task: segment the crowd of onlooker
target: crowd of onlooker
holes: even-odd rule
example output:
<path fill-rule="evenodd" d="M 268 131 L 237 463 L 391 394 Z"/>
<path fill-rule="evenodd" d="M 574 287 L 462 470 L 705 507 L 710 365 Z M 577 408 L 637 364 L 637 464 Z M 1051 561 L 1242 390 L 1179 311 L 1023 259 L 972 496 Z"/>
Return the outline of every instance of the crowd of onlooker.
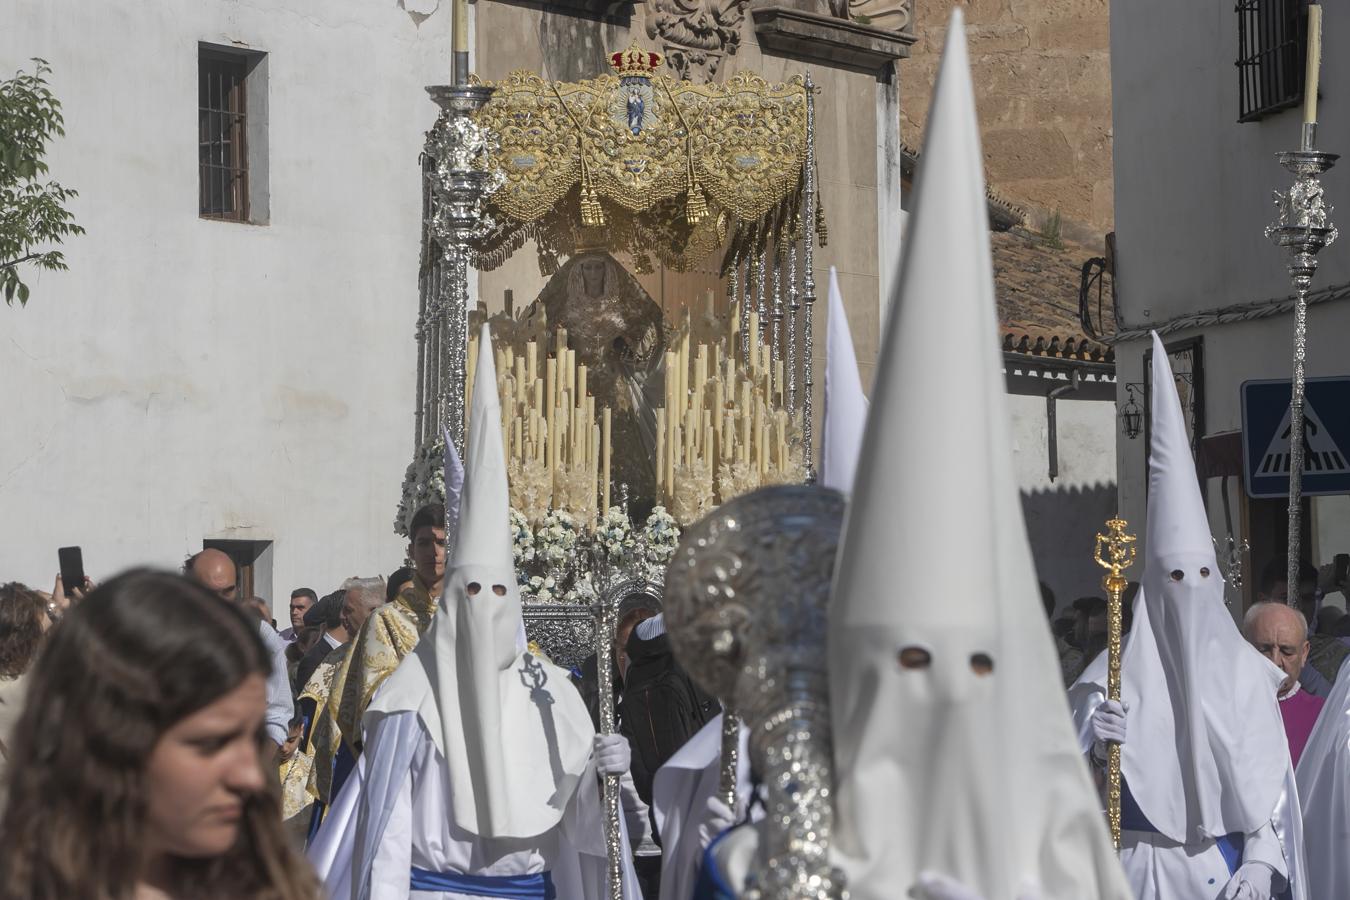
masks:
<path fill-rule="evenodd" d="M 415 568 L 398 568 L 386 578 L 352 578 L 324 596 L 305 586 L 290 591 L 285 622 L 274 621 L 268 601 L 240 594 L 236 565 L 220 550 L 206 549 L 186 559 L 179 574 L 134 569 L 97 586 L 89 581 L 69 590 L 58 578 L 50 593 L 15 583 L 0 585 L 0 872 L 0 900 L 105 896 L 143 898 L 185 896 L 212 897 L 314 898 L 319 887 L 301 853 L 318 815 L 314 743 L 334 673 L 375 610 L 411 589 Z M 613 688 L 617 728 L 631 743 L 633 779 L 643 800 L 650 805 L 654 772 L 720 709 L 715 699 L 700 691 L 674 660 L 658 604 L 651 597 L 635 596 L 623 601 L 614 647 Z M 651 839 L 635 849 L 638 875 L 651 898 L 659 881 L 660 849 Z M 573 679 L 599 725 L 599 694 L 595 655 L 573 670 Z"/>

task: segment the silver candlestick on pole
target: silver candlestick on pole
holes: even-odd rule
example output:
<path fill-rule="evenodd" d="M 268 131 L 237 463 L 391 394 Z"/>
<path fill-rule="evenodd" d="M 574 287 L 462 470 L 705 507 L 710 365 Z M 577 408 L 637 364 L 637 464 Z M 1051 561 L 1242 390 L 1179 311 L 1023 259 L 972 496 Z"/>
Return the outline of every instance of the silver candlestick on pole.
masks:
<path fill-rule="evenodd" d="M 1278 154 L 1279 163 L 1296 177 L 1289 190 L 1273 192 L 1279 215 L 1276 222 L 1265 228 L 1265 235 L 1287 251 L 1287 268 L 1296 291 L 1294 351 L 1291 400 L 1288 535 L 1287 603 L 1296 605 L 1301 536 L 1301 494 L 1304 457 L 1304 411 L 1307 314 L 1307 297 L 1317 265 L 1316 254 L 1337 239 L 1337 230 L 1330 220 L 1332 208 L 1327 204 L 1319 177 L 1333 166 L 1339 155 L 1315 150 L 1316 122 L 1306 122 L 1303 126 L 1301 149 Z"/>
<path fill-rule="evenodd" d="M 441 405 L 443 421 L 462 455 L 464 451 L 466 362 L 468 333 L 468 266 L 470 242 L 488 232 L 494 224 L 486 212 L 486 199 L 505 179 L 501 172 L 490 165 L 490 156 L 496 148 L 496 137 L 473 116 L 489 101 L 494 89 L 469 82 L 467 51 L 454 51 L 454 85 L 427 87 L 427 91 L 442 110 L 427 141 L 427 154 L 434 160 L 432 230 L 450 277 L 442 279 L 437 325 L 440 329 L 442 358 Z"/>

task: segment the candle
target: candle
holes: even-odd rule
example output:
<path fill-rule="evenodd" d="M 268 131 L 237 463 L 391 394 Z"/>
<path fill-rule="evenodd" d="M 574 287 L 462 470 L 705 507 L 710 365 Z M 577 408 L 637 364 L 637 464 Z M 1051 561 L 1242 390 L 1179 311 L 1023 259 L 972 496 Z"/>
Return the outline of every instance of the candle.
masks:
<path fill-rule="evenodd" d="M 453 41 L 452 48 L 454 52 L 468 53 L 467 27 L 468 21 L 468 9 L 467 0 L 455 0 L 453 7 Z"/>
<path fill-rule="evenodd" d="M 784 416 L 780 414 L 777 418 L 777 440 L 779 464 L 780 470 L 786 470 L 787 466 L 787 453 L 785 429 L 786 424 Z"/>
<path fill-rule="evenodd" d="M 554 430 L 554 409 L 556 404 L 557 360 L 553 357 L 548 357 L 545 362 L 545 377 L 546 387 L 545 392 L 549 401 L 543 405 L 542 411 L 546 418 L 545 442 L 547 447 L 548 468 L 551 472 L 553 465 L 552 443 L 551 436 Z"/>
<path fill-rule="evenodd" d="M 532 385 L 535 381 L 537 377 L 537 356 L 538 350 L 536 341 L 530 340 L 527 345 L 526 359 L 527 371 L 527 382 Z"/>
<path fill-rule="evenodd" d="M 513 421 L 513 438 L 515 455 L 519 457 L 523 464 L 525 457 L 523 446 L 523 422 L 518 418 Z"/>
<path fill-rule="evenodd" d="M 467 359 L 464 412 L 465 427 L 467 432 L 469 417 L 469 411 L 472 405 L 472 398 L 473 386 L 476 375 L 477 362 L 479 349 L 477 338 L 470 338 L 468 345 L 468 354 Z"/>
<path fill-rule="evenodd" d="M 577 387 L 577 396 L 579 400 L 587 397 L 587 369 L 585 365 L 578 366 Z"/>
<path fill-rule="evenodd" d="M 666 410 L 662 408 L 656 408 L 656 478 L 658 494 L 663 495 L 665 486 L 666 422 Z"/>
<path fill-rule="evenodd" d="M 603 508 L 606 513 L 610 505 L 611 438 L 612 434 L 611 411 L 607 406 L 602 412 L 601 435 L 602 470 L 602 486 Z M 658 433 L 658 445 L 661 440 Z"/>
<path fill-rule="evenodd" d="M 1317 96 L 1320 73 L 1322 6 L 1318 3 L 1311 3 L 1307 9 L 1307 25 L 1308 29 L 1304 95 L 1304 112 L 1303 123 L 1308 124 L 1317 123 Z"/>
<path fill-rule="evenodd" d="M 593 425 L 591 437 L 590 471 L 591 493 L 588 504 L 593 505 L 597 504 L 599 492 L 597 488 L 600 476 L 600 458 L 599 447 L 602 439 L 601 434 L 601 429 L 599 425 Z M 597 506 L 594 519 L 597 523 L 602 511 Z"/>

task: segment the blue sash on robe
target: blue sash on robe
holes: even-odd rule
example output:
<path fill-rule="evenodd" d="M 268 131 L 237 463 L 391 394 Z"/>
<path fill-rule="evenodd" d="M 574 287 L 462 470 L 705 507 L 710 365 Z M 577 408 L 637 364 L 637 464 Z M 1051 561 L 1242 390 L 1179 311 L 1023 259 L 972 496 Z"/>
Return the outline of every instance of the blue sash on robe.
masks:
<path fill-rule="evenodd" d="M 734 828 L 726 831 L 713 840 L 703 852 L 702 863 L 691 900 L 737 900 L 737 895 L 719 870 L 714 854 L 715 849 Z"/>
<path fill-rule="evenodd" d="M 449 892 L 510 900 L 556 900 L 556 892 L 549 872 L 512 876 L 470 875 L 454 872 L 433 872 L 412 866 L 410 874 L 410 891 Z"/>
<path fill-rule="evenodd" d="M 1121 789 L 1121 830 L 1151 833 L 1160 833 L 1158 829 L 1148 820 L 1129 789 L 1128 784 L 1122 778 Z M 1242 863 L 1245 835 L 1239 831 L 1216 838 L 1216 844 L 1227 866 L 1230 875 L 1234 874 Z"/>

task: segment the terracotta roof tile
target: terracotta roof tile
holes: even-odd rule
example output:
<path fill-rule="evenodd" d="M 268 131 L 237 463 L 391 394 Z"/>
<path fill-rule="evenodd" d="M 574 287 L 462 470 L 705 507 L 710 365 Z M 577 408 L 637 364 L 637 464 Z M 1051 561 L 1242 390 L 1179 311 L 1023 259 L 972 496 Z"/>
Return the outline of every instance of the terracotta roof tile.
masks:
<path fill-rule="evenodd" d="M 1110 362 L 1115 357 L 1110 348 L 1089 339 L 1083 332 L 1078 315 L 1079 287 L 1083 262 L 1099 254 L 1087 246 L 1065 239 L 1056 247 L 1042 237 L 1018 228 L 991 233 L 996 291 L 1004 350 L 1037 355 Z"/>

